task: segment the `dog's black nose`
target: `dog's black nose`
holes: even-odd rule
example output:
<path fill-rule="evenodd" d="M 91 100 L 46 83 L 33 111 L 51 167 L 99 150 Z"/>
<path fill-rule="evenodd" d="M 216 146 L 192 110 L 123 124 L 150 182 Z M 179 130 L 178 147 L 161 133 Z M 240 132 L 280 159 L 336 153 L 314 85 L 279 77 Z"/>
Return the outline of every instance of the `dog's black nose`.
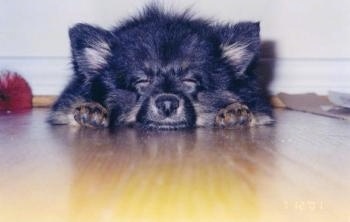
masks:
<path fill-rule="evenodd" d="M 168 117 L 174 114 L 178 108 L 179 106 L 179 100 L 176 95 L 166 94 L 168 95 L 161 95 L 156 98 L 155 103 L 155 104 L 157 108 L 164 116 Z"/>

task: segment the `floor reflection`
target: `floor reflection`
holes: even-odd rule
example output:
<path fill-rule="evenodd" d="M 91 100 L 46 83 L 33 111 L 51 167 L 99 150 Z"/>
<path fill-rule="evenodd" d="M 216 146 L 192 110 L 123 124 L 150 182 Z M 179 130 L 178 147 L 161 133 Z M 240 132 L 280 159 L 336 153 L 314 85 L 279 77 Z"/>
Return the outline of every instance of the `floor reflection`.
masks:
<path fill-rule="evenodd" d="M 276 109 L 277 126 L 237 130 L 222 130 L 200 129 L 184 131 L 145 131 L 133 129 L 119 129 L 115 132 L 103 130 L 82 129 L 64 126 L 50 127 L 45 121 L 47 110 L 35 109 L 31 112 L 0 115 L 0 221 L 13 222 L 21 221 L 50 222 L 73 221 L 227 221 L 346 221 L 349 217 L 349 158 L 350 154 L 348 134 L 350 127 L 347 122 L 308 114 Z"/>
<path fill-rule="evenodd" d="M 267 127 L 248 130 L 214 130 L 202 129 L 183 131 L 146 131 L 131 129 L 120 129 L 115 132 L 104 130 L 98 131 L 90 129 L 75 129 L 75 133 L 69 132 L 66 127 L 52 129 L 57 141 L 61 141 L 68 147 L 72 147 L 73 176 L 70 197 L 70 217 L 72 221 L 99 221 L 116 219 L 122 221 L 142 220 L 147 221 L 180 221 L 218 221 L 233 218 L 237 221 L 244 221 L 258 218 L 260 213 L 256 188 L 258 179 L 264 172 L 264 166 L 273 164 L 272 143 L 265 143 L 263 148 L 259 141 L 269 135 L 273 135 L 272 128 Z"/>

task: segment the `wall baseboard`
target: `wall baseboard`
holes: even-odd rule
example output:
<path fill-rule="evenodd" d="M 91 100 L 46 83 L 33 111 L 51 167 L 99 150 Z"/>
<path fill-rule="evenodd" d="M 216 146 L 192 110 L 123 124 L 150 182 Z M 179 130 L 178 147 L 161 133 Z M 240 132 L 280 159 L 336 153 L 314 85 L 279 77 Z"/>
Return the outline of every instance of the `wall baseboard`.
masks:
<path fill-rule="evenodd" d="M 270 85 L 271 93 L 276 94 L 282 92 L 294 94 L 311 92 L 323 95 L 327 95 L 329 90 L 342 91 L 350 91 L 350 59 L 262 59 L 261 64 L 262 70 L 261 74 L 272 73 L 272 78 L 273 80 Z M 269 67 L 267 71 L 263 67 Z"/>
<path fill-rule="evenodd" d="M 260 73 L 268 78 L 272 78 L 270 89 L 274 95 L 280 92 L 293 93 L 291 94 L 313 92 L 322 95 L 326 95 L 329 90 L 350 91 L 350 59 L 261 59 Z M 0 57 L 0 70 L 8 70 L 15 71 L 22 75 L 28 81 L 32 88 L 34 95 L 58 95 L 67 83 L 71 74 L 70 62 L 68 57 Z"/>
<path fill-rule="evenodd" d="M 57 95 L 63 90 L 64 86 L 68 83 L 71 72 L 70 62 L 69 58 L 65 57 L 14 57 L 6 58 L 0 57 L 0 70 L 7 70 L 14 71 L 23 76 L 29 83 L 32 89 L 34 95 Z"/>

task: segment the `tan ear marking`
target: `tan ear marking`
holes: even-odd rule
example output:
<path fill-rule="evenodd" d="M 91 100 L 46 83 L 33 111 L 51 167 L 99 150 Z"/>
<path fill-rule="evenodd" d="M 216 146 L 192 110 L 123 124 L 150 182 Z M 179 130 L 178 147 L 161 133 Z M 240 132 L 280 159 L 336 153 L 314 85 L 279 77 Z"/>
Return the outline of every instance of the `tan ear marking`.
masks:
<path fill-rule="evenodd" d="M 84 55 L 87 61 L 89 68 L 94 69 L 100 69 L 104 67 L 107 63 L 107 57 L 111 55 L 111 51 L 110 47 L 105 41 L 101 40 L 92 45 L 92 47 L 85 48 L 84 51 Z"/>
<path fill-rule="evenodd" d="M 228 45 L 226 45 L 222 44 L 221 47 L 223 51 L 223 55 L 229 59 L 235 65 L 239 64 L 240 63 L 250 54 L 248 50 L 247 51 L 248 44 L 244 44 L 240 43 L 237 43 L 239 42 Z"/>

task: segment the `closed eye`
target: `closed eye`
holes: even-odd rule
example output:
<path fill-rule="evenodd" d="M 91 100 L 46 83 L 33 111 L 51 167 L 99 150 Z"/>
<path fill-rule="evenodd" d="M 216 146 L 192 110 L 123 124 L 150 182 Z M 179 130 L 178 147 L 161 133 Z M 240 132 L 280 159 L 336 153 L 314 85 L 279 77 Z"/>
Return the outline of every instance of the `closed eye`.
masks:
<path fill-rule="evenodd" d="M 198 81 L 196 79 L 188 78 L 184 78 L 186 79 L 182 79 L 182 82 L 186 84 L 194 84 L 194 85 L 198 84 Z"/>
<path fill-rule="evenodd" d="M 187 93 L 191 93 L 195 92 L 199 84 L 199 83 L 196 79 L 192 78 L 184 78 L 183 80 L 182 78 L 182 83 L 184 88 L 183 88 Z"/>
<path fill-rule="evenodd" d="M 140 86 L 140 85 L 144 86 L 149 84 L 151 82 L 147 79 L 139 79 L 135 81 L 134 84 L 136 86 Z"/>

